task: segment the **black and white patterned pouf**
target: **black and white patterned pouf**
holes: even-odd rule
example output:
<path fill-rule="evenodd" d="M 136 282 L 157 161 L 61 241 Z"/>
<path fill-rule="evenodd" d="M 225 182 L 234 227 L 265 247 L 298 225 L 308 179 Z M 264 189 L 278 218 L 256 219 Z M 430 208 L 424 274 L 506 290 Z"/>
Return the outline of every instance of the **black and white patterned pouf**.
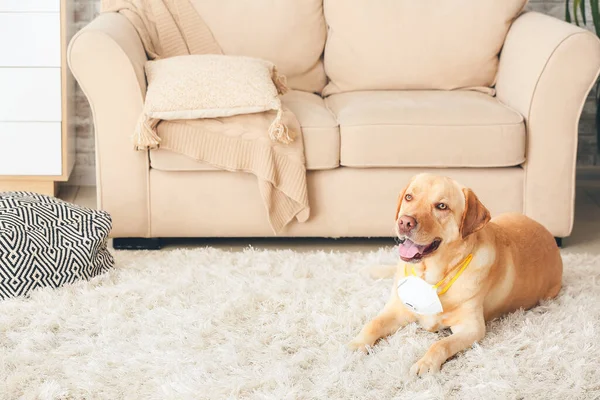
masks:
<path fill-rule="evenodd" d="M 2 192 L 0 196 L 0 300 L 20 295 L 25 295 L 35 288 L 47 286 L 55 288 L 67 283 L 71 283 L 79 279 L 88 279 L 110 269 L 115 263 L 107 248 L 107 238 L 112 226 L 110 215 L 104 211 L 94 210 L 67 203 L 52 197 L 26 192 Z"/>

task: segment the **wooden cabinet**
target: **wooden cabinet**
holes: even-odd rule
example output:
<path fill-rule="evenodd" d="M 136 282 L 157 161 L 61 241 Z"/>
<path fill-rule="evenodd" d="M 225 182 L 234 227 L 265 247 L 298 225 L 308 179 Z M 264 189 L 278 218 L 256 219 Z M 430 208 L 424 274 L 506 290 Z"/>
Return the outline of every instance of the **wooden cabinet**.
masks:
<path fill-rule="evenodd" d="M 56 182 L 68 180 L 75 161 L 75 138 L 71 115 L 74 111 L 74 82 L 66 63 L 67 44 L 73 34 L 73 19 L 72 0 L 0 0 L 0 100 L 0 191 L 11 190 L 29 190 L 51 195 L 55 194 Z"/>

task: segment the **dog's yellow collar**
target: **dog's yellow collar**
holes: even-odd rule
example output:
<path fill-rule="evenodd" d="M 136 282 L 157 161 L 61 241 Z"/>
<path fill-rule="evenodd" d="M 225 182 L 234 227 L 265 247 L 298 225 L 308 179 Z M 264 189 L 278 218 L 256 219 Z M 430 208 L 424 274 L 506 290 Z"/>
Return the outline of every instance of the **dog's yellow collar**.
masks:
<path fill-rule="evenodd" d="M 439 295 L 441 295 L 448 291 L 453 284 L 464 271 L 468 266 L 472 260 L 474 254 L 469 254 L 465 259 L 454 268 L 452 270 L 458 269 L 458 271 L 449 281 L 442 289 Z M 432 287 L 435 289 L 439 289 L 444 282 L 449 277 L 450 273 Z M 408 277 L 407 268 L 407 264 L 405 264 L 404 271 L 404 275 Z M 412 267 L 411 272 L 413 276 L 417 276 L 414 267 Z"/>

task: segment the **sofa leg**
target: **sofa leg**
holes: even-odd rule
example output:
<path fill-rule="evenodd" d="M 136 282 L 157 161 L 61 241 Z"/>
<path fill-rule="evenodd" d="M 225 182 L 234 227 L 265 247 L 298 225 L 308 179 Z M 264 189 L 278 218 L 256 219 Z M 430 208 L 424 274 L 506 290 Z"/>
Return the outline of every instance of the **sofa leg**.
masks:
<path fill-rule="evenodd" d="M 113 248 L 116 250 L 159 250 L 162 246 L 160 238 L 113 238 Z"/>
<path fill-rule="evenodd" d="M 563 238 L 557 237 L 555 237 L 556 243 L 559 248 L 563 248 Z"/>

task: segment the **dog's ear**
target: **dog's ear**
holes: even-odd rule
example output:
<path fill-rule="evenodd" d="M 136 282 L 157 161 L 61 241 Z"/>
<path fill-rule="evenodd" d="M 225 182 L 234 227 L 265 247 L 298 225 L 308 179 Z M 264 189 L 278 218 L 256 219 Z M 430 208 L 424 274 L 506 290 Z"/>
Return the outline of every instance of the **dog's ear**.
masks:
<path fill-rule="evenodd" d="M 465 198 L 465 209 L 462 218 L 460 230 L 463 239 L 471 234 L 476 232 L 483 228 L 489 221 L 491 217 L 489 212 L 485 206 L 481 203 L 473 191 L 467 188 L 462 188 Z"/>

